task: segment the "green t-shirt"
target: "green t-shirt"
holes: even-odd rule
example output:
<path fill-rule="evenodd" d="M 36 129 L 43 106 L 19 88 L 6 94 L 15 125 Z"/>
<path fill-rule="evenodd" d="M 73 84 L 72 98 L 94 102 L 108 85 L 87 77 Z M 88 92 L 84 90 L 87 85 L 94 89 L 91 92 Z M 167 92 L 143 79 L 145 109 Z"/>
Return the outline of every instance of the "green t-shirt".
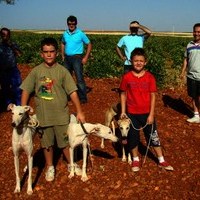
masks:
<path fill-rule="evenodd" d="M 69 112 L 67 95 L 69 95 L 73 92 L 77 90 L 77 88 L 72 76 L 66 68 L 56 62 L 52 67 L 48 67 L 43 63 L 32 69 L 32 70 L 23 82 L 20 87 L 21 89 L 26 91 L 30 94 L 35 91 L 35 98 L 36 114 L 39 121 L 41 127 L 69 124 Z"/>

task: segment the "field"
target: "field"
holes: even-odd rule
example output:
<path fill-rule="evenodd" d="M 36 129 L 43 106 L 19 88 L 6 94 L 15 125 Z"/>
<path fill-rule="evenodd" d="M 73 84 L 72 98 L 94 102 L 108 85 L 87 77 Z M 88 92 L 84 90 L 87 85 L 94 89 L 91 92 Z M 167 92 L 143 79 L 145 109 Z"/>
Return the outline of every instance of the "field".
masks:
<path fill-rule="evenodd" d="M 33 188 L 33 195 L 29 197 L 26 193 L 27 179 L 27 174 L 22 171 L 26 163 L 26 155 L 22 153 L 20 159 L 20 172 L 22 179 L 22 190 L 20 194 L 14 194 L 15 182 L 15 177 L 12 148 L 11 147 L 11 112 L 0 112 L 0 128 L 1 126 L 0 143 L 0 163 L 1 167 L 0 174 L 0 199 L 4 200 L 18 199 L 22 200 L 27 199 L 33 200 L 37 199 L 42 200 L 46 199 L 73 200 L 79 199 L 86 200 L 104 200 L 102 199 L 115 200 L 127 199 L 136 200 L 195 200 L 200 199 L 200 173 L 199 169 L 200 163 L 199 157 L 200 149 L 200 124 L 192 124 L 186 123 L 186 119 L 191 116 L 191 100 L 187 97 L 185 86 L 182 87 L 159 89 L 157 96 L 156 111 L 156 116 L 158 129 L 166 160 L 175 168 L 174 172 L 168 172 L 158 168 L 154 152 L 150 148 L 146 161 L 138 173 L 133 173 L 128 163 L 122 161 L 113 145 L 110 141 L 106 141 L 104 150 L 100 148 L 100 139 L 93 136 L 89 136 L 92 154 L 88 159 L 88 172 L 89 180 L 84 183 L 76 176 L 70 180 L 68 177 L 67 166 L 60 151 L 56 150 L 55 158 L 56 174 L 55 181 L 50 183 L 45 182 L 45 172 L 43 155 L 40 147 L 38 134 L 34 140 L 34 149 Z M 88 95 L 89 102 L 83 105 L 83 109 L 85 113 L 87 122 L 95 123 L 97 122 L 104 123 L 104 114 L 107 108 L 114 103 L 118 102 L 119 98 L 118 94 L 110 90 L 119 86 L 120 78 L 107 78 L 93 79 L 86 77 L 87 86 L 91 89 Z M 146 145 L 141 132 L 140 156 L 142 164 L 146 150 Z M 28 65 L 20 65 L 20 70 L 24 79 L 31 69 Z M 74 113 L 74 107 L 70 104 L 70 111 Z M 83 163 L 80 155 L 79 166 Z M 30 104 L 34 107 L 32 99 Z"/>

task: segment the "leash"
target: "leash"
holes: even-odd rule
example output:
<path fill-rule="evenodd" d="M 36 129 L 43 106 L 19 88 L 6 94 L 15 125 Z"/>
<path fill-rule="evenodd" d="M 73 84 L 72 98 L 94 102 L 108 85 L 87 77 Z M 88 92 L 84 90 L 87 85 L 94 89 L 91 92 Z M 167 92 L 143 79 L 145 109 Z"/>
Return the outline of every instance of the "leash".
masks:
<path fill-rule="evenodd" d="M 153 124 L 150 126 L 152 126 L 151 129 L 151 131 L 149 139 L 146 150 L 144 158 L 142 164 L 141 169 L 144 164 L 145 164 L 147 156 L 149 149 L 152 136 L 153 132 Z M 130 122 L 133 128 L 134 129 L 138 131 L 142 130 L 148 125 L 150 124 L 147 123 L 142 127 L 138 129 L 134 126 L 130 118 L 126 117 L 130 120 Z"/>
<path fill-rule="evenodd" d="M 88 147 L 90 160 L 92 169 L 93 171 L 93 164 L 92 153 L 89 141 L 88 143 Z M 82 122 L 80 122 L 81 127 L 86 135 L 87 138 L 89 134 L 85 128 Z"/>
<path fill-rule="evenodd" d="M 148 143 L 145 154 L 142 164 L 141 168 L 144 164 L 145 164 L 148 152 L 150 145 L 151 140 L 153 132 L 153 123 L 152 125 L 151 132 Z"/>

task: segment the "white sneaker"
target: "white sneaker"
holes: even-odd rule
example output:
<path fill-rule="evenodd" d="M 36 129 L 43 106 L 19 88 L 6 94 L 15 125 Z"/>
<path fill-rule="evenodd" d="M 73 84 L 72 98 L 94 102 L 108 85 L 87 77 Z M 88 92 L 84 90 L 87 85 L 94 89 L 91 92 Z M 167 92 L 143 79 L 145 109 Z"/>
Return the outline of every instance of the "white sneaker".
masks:
<path fill-rule="evenodd" d="M 82 170 L 78 164 L 76 163 L 74 163 L 75 169 L 75 171 L 76 175 L 81 176 L 82 174 Z M 71 166 L 69 164 L 68 166 L 68 172 L 72 171 L 71 170 Z"/>
<path fill-rule="evenodd" d="M 193 117 L 186 120 L 187 122 L 192 123 L 200 123 L 200 117 L 197 116 L 193 116 Z"/>
<path fill-rule="evenodd" d="M 49 182 L 54 180 L 55 175 L 55 171 L 54 166 L 49 166 L 45 174 L 45 178 L 47 182 L 48 180 Z"/>

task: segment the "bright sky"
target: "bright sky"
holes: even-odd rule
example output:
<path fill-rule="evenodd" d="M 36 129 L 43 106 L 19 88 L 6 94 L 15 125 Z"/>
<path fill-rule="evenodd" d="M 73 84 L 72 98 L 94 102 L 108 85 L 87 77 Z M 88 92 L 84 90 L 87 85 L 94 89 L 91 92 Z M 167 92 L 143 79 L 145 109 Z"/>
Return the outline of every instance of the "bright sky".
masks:
<path fill-rule="evenodd" d="M 136 20 L 140 22 L 140 24 L 147 26 L 153 31 L 158 31 L 191 32 L 194 24 L 198 22 L 200 23 L 200 0 L 69 0 L 16 0 L 16 5 L 7 5 L 4 3 L 0 3 L 0 27 L 6 26 L 11 29 L 40 29 L 44 30 L 48 29 L 53 30 L 62 30 L 66 28 L 66 18 L 70 15 L 75 15 L 78 19 L 78 27 L 84 30 L 102 30 L 123 31 L 127 31 L 130 22 Z"/>

